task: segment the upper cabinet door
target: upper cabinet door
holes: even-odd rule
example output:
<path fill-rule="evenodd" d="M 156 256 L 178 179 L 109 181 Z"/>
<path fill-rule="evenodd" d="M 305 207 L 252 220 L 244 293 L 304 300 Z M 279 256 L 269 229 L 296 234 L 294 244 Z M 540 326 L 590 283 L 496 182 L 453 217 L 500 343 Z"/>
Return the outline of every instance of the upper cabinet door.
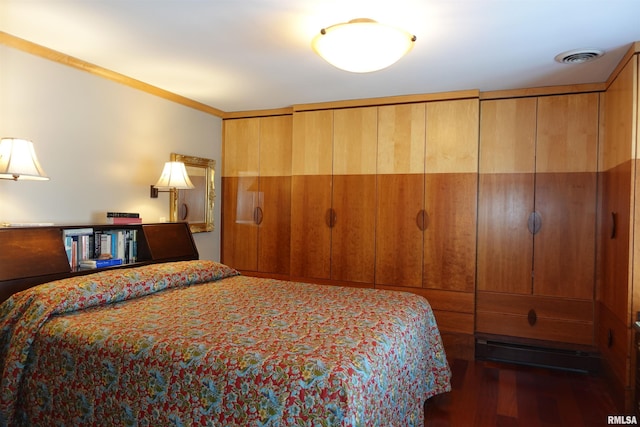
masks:
<path fill-rule="evenodd" d="M 527 231 L 528 220 L 534 209 L 536 119 L 537 98 L 520 98 L 519 99 L 487 100 L 481 102 L 478 214 L 478 249 L 477 290 L 522 294 L 531 294 L 532 288 L 533 234 Z"/>
<path fill-rule="evenodd" d="M 223 176 L 227 177 L 250 176 L 258 176 L 259 172 L 259 158 L 260 122 L 256 119 L 234 119 L 224 121 L 223 167 L 222 172 Z"/>
<path fill-rule="evenodd" d="M 542 97 L 538 99 L 537 129 L 535 210 L 540 216 L 540 231 L 534 235 L 534 293 L 538 295 L 593 299 L 594 276 L 597 164 L 598 118 L 598 93 Z"/>
<path fill-rule="evenodd" d="M 375 271 L 375 280 L 377 284 L 416 287 L 422 287 L 423 248 L 425 136 L 425 104 L 407 104 L 402 105 L 378 107 L 377 184 L 376 266 Z"/>

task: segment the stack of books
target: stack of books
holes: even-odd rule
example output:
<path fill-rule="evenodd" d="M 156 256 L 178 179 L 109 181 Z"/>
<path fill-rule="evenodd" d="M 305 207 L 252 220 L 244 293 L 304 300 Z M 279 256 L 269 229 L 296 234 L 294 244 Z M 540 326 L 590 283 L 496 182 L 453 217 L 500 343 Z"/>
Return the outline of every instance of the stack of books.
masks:
<path fill-rule="evenodd" d="M 107 224 L 138 224 L 142 223 L 142 219 L 140 217 L 139 213 L 119 212 L 107 212 Z"/>

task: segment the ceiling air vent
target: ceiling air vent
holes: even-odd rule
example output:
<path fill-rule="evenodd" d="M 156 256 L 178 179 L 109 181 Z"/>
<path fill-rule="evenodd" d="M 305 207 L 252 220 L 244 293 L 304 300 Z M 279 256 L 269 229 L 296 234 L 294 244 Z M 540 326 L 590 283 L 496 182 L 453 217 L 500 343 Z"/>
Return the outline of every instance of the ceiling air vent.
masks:
<path fill-rule="evenodd" d="M 603 51 L 596 49 L 577 49 L 571 51 L 565 52 L 557 55 L 555 58 L 556 62 L 571 64 L 577 64 L 592 61 L 604 55 Z"/>

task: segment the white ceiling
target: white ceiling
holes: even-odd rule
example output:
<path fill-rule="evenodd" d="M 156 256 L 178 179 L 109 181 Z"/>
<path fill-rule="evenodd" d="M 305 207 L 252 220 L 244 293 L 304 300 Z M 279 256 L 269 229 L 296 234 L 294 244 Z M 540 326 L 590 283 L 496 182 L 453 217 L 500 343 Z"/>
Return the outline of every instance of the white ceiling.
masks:
<path fill-rule="evenodd" d="M 632 42 L 640 40 L 640 0 L 247 0 L 0 0 L 0 30 L 228 112 L 235 111 L 287 107 L 295 104 L 471 89 L 484 91 L 605 81 Z M 366 74 L 352 74 L 332 67 L 313 52 L 309 43 L 321 28 L 362 17 L 401 27 L 418 36 L 413 50 L 396 64 L 384 70 Z M 560 64 L 553 60 L 558 53 L 579 48 L 597 48 L 607 52 L 601 59 L 584 64 Z"/>

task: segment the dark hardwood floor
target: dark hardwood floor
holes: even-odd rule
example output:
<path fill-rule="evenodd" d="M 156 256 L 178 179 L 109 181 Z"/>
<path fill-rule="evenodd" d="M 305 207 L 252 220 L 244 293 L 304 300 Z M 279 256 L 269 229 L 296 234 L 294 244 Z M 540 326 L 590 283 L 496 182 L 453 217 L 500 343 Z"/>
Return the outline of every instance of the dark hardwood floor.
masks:
<path fill-rule="evenodd" d="M 598 376 L 510 364 L 482 361 L 455 360 L 450 361 L 452 372 L 452 392 L 434 397 L 427 401 L 425 411 L 425 427 L 481 427 L 486 426 L 507 427 L 560 426 L 564 427 L 595 426 L 607 426 L 607 415 L 623 415 L 615 406 L 608 393 L 608 388 L 604 379 Z"/>

